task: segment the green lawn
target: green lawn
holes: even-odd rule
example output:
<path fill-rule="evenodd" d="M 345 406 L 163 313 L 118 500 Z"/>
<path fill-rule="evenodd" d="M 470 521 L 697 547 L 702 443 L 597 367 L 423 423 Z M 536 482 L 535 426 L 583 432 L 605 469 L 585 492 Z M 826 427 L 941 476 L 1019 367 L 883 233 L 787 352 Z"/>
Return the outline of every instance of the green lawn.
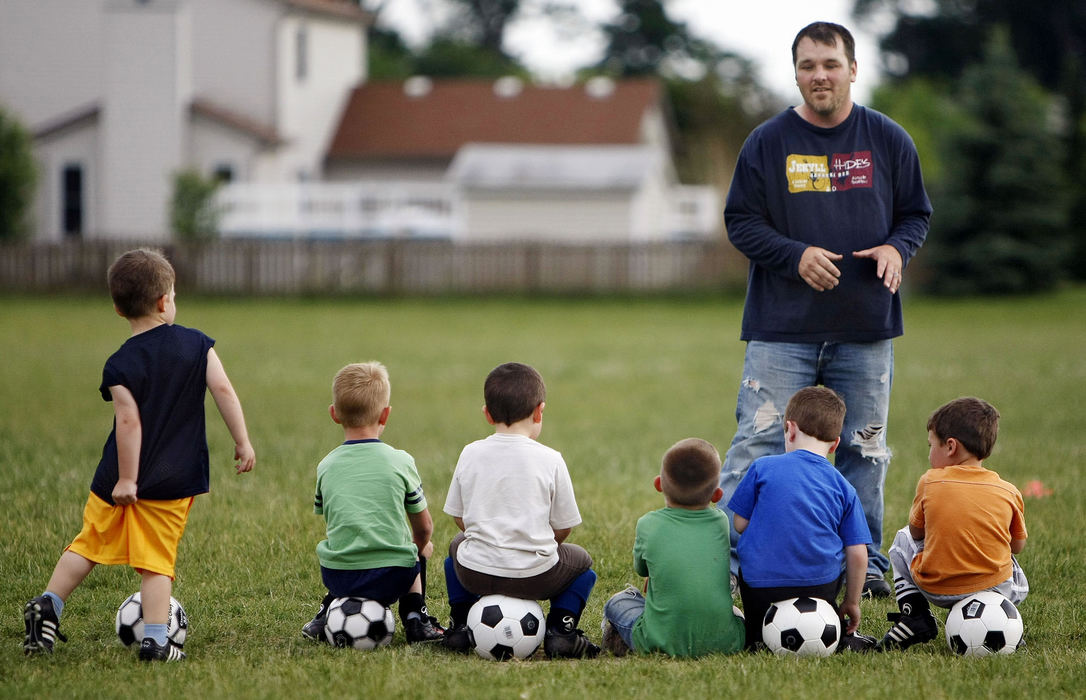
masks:
<path fill-rule="evenodd" d="M 917 477 L 926 467 L 925 418 L 939 404 L 960 395 L 981 395 L 1001 409 L 1003 430 L 989 465 L 1020 487 L 1035 479 L 1054 491 L 1048 498 L 1026 501 L 1030 541 L 1021 557 L 1033 591 L 1022 607 L 1030 646 L 1024 653 L 996 659 L 955 658 L 941 640 L 904 653 L 792 661 L 761 654 L 679 661 L 658 657 L 498 664 L 405 645 L 399 632 L 393 646 L 370 654 L 305 643 L 299 632 L 323 594 L 313 547 L 322 536 L 322 520 L 311 512 L 315 465 L 343 436 L 327 415 L 332 375 L 347 362 L 380 358 L 391 370 L 394 406 L 384 440 L 413 454 L 426 484 L 438 551 L 446 547 L 455 527 L 440 509 L 461 446 L 489 432 L 481 413 L 483 378 L 493 366 L 511 359 L 534 364 L 548 381 L 548 399 L 542 441 L 562 451 L 570 468 L 584 520 L 570 538 L 594 554 L 599 581 L 581 625 L 598 641 L 602 602 L 634 578 L 630 555 L 635 519 L 663 503 L 650 484 L 663 451 L 679 438 L 699 435 L 724 450 L 731 439 L 743 348 L 737 339 L 742 300 L 734 298 L 639 300 L 227 300 L 178 297 L 178 321 L 211 334 L 244 406 L 259 462 L 251 475 L 233 475 L 229 437 L 209 400 L 212 493 L 197 499 L 181 546 L 175 592 L 191 616 L 186 664 L 148 667 L 114 639 L 115 606 L 139 586 L 135 573 L 120 567 L 99 567 L 69 601 L 61 628 L 71 639 L 51 657 L 23 658 L 21 604 L 42 590 L 61 550 L 77 532 L 89 482 L 113 415 L 97 393 L 103 361 L 128 335 L 106 298 L 0 298 L 0 470 L 0 697 L 278 696 L 505 697 L 826 697 L 1071 697 L 1086 693 L 1084 550 L 1074 524 L 1086 521 L 1079 467 L 1086 459 L 1086 288 L 1038 298 L 955 301 L 906 300 L 906 336 L 898 341 L 889 441 L 896 454 L 887 482 L 885 540 L 904 523 Z M 864 602 L 861 631 L 881 637 L 892 602 Z M 445 621 L 448 612 L 440 563 L 430 565 L 430 609 Z"/>

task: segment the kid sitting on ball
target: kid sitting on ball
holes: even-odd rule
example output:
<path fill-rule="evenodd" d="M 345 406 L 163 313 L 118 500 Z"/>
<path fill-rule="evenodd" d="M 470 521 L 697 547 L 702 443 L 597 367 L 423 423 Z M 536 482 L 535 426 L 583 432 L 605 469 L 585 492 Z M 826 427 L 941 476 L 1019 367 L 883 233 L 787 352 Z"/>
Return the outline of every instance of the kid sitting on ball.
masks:
<path fill-rule="evenodd" d="M 576 626 L 596 580 L 590 555 L 581 547 L 563 541 L 581 520 L 567 467 L 560 453 L 536 441 L 541 433 L 546 394 L 543 379 L 535 369 L 522 363 L 506 363 L 492 370 L 484 384 L 485 419 L 496 428 L 494 434 L 465 446 L 455 468 L 444 508 L 461 531 L 452 540 L 444 567 L 453 623 L 446 637 L 446 646 L 455 651 L 468 652 L 472 644 L 466 622 L 470 608 L 482 595 L 499 594 L 525 599 L 550 599 L 543 648 L 548 657 L 584 658 L 597 656 L 600 650 Z"/>
<path fill-rule="evenodd" d="M 951 401 L 933 412 L 927 424 L 930 468 L 919 480 L 906 527 L 898 531 L 889 552 L 899 613 L 888 613 L 888 619 L 894 623 L 879 643 L 878 650 L 903 649 L 937 637 L 937 624 L 929 603 L 945 608 L 981 590 L 995 590 L 1017 606 L 1027 597 L 1028 582 L 1014 555 L 1023 551 L 1027 536 L 1022 495 L 1018 489 L 981 464 L 990 454 L 997 438 L 999 414 L 995 408 L 979 398 L 967 397 Z"/>
<path fill-rule="evenodd" d="M 845 624 L 839 649 L 866 651 L 875 645 L 875 638 L 856 634 L 861 617 L 859 603 L 867 568 L 867 545 L 872 539 L 856 490 L 827 459 L 839 443 L 846 406 L 839 394 L 825 387 L 806 387 L 795 393 L 787 405 L 784 416 L 786 454 L 763 457 L 753 462 L 727 505 L 735 514 L 735 529 L 742 534 L 738 544 L 739 586 L 744 607 L 747 649 L 760 647 L 763 617 L 772 603 L 795 597 L 823 598 L 838 610 Z M 845 595 L 840 607 L 835 603 L 844 578 Z"/>
<path fill-rule="evenodd" d="M 62 554 L 43 594 L 25 603 L 25 653 L 52 652 L 57 638 L 67 640 L 59 631 L 59 619 L 67 599 L 97 564 L 128 564 L 140 573 L 144 630 L 138 657 L 145 661 L 181 661 L 186 656 L 167 636 L 170 602 L 177 550 L 195 496 L 209 491 L 209 459 L 205 428 L 204 397 L 208 389 L 235 442 L 236 472 L 250 472 L 255 461 L 240 404 L 213 346 L 215 341 L 199 331 L 174 324 L 176 313 L 173 267 L 158 251 L 140 249 L 123 253 L 109 269 L 107 279 L 115 311 L 129 322 L 132 336 L 106 361 L 100 391 L 104 400 L 114 402 L 115 421 L 94 476 L 84 512 L 82 530 Z"/>
<path fill-rule="evenodd" d="M 665 453 L 659 475 L 653 481 L 656 490 L 664 494 L 666 507 L 643 515 L 637 522 L 633 553 L 635 573 L 648 577 L 645 595 L 632 586 L 612 597 L 604 606 L 603 647 L 620 657 L 630 649 L 640 652 L 660 651 L 675 657 L 692 657 L 714 652 L 731 653 L 741 650 L 744 644 L 744 626 L 734 614 L 729 582 L 730 546 L 728 516 L 713 506 L 723 495 L 718 485 L 721 462 L 717 449 L 704 440 L 691 438 L 678 442 Z"/>
<path fill-rule="evenodd" d="M 345 440 L 318 464 L 314 510 L 326 520 L 326 538 L 316 545 L 322 579 L 328 591 L 315 617 L 303 626 L 303 636 L 316 641 L 325 641 L 326 614 L 333 600 L 346 596 L 372 599 L 387 607 L 397 600 L 407 643 L 440 641 L 445 632 L 428 612 L 425 603 L 425 565 L 432 552 L 432 521 L 414 460 L 407 452 L 393 448 L 379 439 L 390 415 L 390 382 L 386 368 L 379 362 L 349 364 L 336 374 L 333 384 L 333 404 L 328 407 L 333 422 L 342 426 Z"/>

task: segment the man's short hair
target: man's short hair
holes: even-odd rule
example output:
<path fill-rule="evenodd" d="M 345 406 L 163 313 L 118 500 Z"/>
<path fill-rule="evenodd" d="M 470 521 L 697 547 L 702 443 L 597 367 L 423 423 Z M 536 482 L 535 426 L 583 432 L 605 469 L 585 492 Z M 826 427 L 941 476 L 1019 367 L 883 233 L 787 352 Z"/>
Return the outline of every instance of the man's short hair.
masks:
<path fill-rule="evenodd" d="M 721 460 L 719 454 L 712 444 L 699 438 L 687 438 L 676 443 L 664 455 L 661 468 L 661 489 L 670 501 L 677 505 L 696 506 L 708 504 L 719 483 L 721 466 Z"/>
<path fill-rule="evenodd" d="M 950 438 L 954 438 L 974 456 L 981 460 L 987 458 L 993 450 L 998 432 L 999 412 L 992 405 L 981 399 L 974 397 L 962 397 L 949 402 L 934 411 L 928 420 L 927 427 L 943 444 Z"/>
<path fill-rule="evenodd" d="M 497 423 L 511 425 L 532 415 L 536 407 L 545 401 L 546 395 L 545 384 L 539 372 L 529 365 L 516 362 L 509 362 L 498 366 L 489 373 L 484 384 L 484 397 L 487 410 L 493 420 Z"/>
<path fill-rule="evenodd" d="M 106 275 L 111 297 L 115 306 L 125 318 L 138 318 L 156 312 L 158 300 L 169 293 L 175 282 L 175 272 L 172 266 L 160 251 L 142 248 L 123 253 L 110 267 Z"/>
<path fill-rule="evenodd" d="M 794 67 L 796 62 L 798 45 L 803 38 L 808 38 L 815 42 L 836 47 L 840 38 L 846 57 L 850 65 L 855 62 L 855 41 L 848 29 L 841 25 L 833 23 L 820 21 L 809 24 L 798 32 L 792 44 L 792 62 Z"/>
<path fill-rule="evenodd" d="M 382 411 L 389 405 L 391 388 L 388 372 L 384 365 L 379 362 L 372 362 L 350 364 L 342 368 L 336 375 L 333 382 L 333 399 L 337 417 L 344 427 L 357 428 L 372 425 L 378 422 Z"/>
<path fill-rule="evenodd" d="M 840 436 L 846 411 L 846 403 L 835 391 L 823 386 L 815 386 L 802 388 L 791 397 L 785 411 L 785 421 L 793 421 L 802 432 L 823 442 L 832 442 Z"/>

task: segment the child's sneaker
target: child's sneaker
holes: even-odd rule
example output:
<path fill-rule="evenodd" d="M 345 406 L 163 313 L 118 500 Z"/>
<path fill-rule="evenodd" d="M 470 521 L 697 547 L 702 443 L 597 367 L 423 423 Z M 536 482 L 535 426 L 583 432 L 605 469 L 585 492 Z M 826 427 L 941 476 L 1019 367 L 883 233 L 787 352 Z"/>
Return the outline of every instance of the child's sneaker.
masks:
<path fill-rule="evenodd" d="M 325 634 L 326 618 L 322 615 L 318 615 L 304 625 L 302 629 L 302 633 L 305 638 L 316 642 L 327 641 Z"/>
<path fill-rule="evenodd" d="M 169 640 L 163 645 L 159 645 L 151 638 L 148 637 L 143 639 L 139 650 L 139 659 L 142 661 L 157 661 L 172 662 L 185 660 L 186 654 L 175 644 Z"/>
<path fill-rule="evenodd" d="M 544 643 L 544 652 L 550 658 L 595 658 L 601 651 L 600 647 L 590 642 L 582 630 L 578 629 L 568 632 L 563 632 L 553 629 L 548 629 L 545 634 Z"/>
<path fill-rule="evenodd" d="M 56 640 L 67 641 L 67 637 L 59 632 L 59 619 L 55 612 L 52 600 L 48 597 L 43 595 L 32 599 L 25 604 L 24 609 L 25 632 L 24 647 L 24 653 L 28 655 L 41 651 L 52 653 Z"/>
<path fill-rule="evenodd" d="M 602 642 L 601 647 L 616 657 L 622 657 L 626 656 L 630 649 L 611 622 L 605 619 L 601 624 L 602 632 Z"/>
<path fill-rule="evenodd" d="M 421 616 L 419 617 L 410 617 L 404 621 L 405 637 L 409 644 L 441 641 L 446 637 L 445 630 L 439 624 L 437 619 L 431 616 Z"/>
<path fill-rule="evenodd" d="M 836 651 L 838 653 L 849 651 L 862 653 L 870 651 L 874 649 L 878 643 L 876 639 L 872 636 L 855 633 L 849 634 L 847 633 L 842 635 Z"/>
<path fill-rule="evenodd" d="M 474 646 L 474 642 L 472 634 L 466 624 L 458 624 L 450 627 L 445 633 L 442 642 L 445 648 L 451 651 L 459 653 L 468 654 Z"/>
<path fill-rule="evenodd" d="M 894 623 L 875 648 L 878 652 L 894 649 L 903 650 L 915 644 L 932 640 L 937 636 L 938 630 L 936 618 L 930 609 L 914 615 L 906 615 L 902 613 L 887 613 L 887 619 Z"/>
<path fill-rule="evenodd" d="M 866 574 L 862 590 L 862 597 L 867 598 L 889 598 L 892 593 L 891 587 L 886 581 L 883 575 L 870 572 Z"/>

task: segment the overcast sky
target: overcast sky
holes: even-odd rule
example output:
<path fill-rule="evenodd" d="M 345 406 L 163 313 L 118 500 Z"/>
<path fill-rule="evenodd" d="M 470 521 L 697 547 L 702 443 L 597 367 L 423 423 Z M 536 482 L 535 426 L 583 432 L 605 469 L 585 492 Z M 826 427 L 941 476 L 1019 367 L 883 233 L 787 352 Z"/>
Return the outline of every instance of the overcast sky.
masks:
<path fill-rule="evenodd" d="M 878 80 L 878 62 L 876 38 L 860 30 L 850 15 L 854 0 L 823 0 L 817 3 L 806 0 L 665 0 L 671 20 L 685 23 L 692 34 L 712 41 L 723 49 L 730 50 L 755 60 L 762 83 L 793 104 L 799 100 L 790 58 L 791 43 L 797 31 L 811 21 L 824 20 L 843 24 L 853 32 L 857 43 L 858 78 L 853 88 L 855 100 L 865 103 Z M 537 74 L 549 80 L 558 80 L 578 68 L 599 60 L 603 47 L 602 37 L 587 37 L 573 42 L 555 37 L 545 24 L 521 22 L 510 26 L 507 32 L 507 48 Z M 382 23 L 394 26 L 412 43 L 423 42 L 433 27 L 429 18 L 441 3 L 434 0 L 386 0 L 381 16 Z M 613 20 L 619 9 L 615 0 L 574 0 L 584 15 L 595 23 Z"/>

